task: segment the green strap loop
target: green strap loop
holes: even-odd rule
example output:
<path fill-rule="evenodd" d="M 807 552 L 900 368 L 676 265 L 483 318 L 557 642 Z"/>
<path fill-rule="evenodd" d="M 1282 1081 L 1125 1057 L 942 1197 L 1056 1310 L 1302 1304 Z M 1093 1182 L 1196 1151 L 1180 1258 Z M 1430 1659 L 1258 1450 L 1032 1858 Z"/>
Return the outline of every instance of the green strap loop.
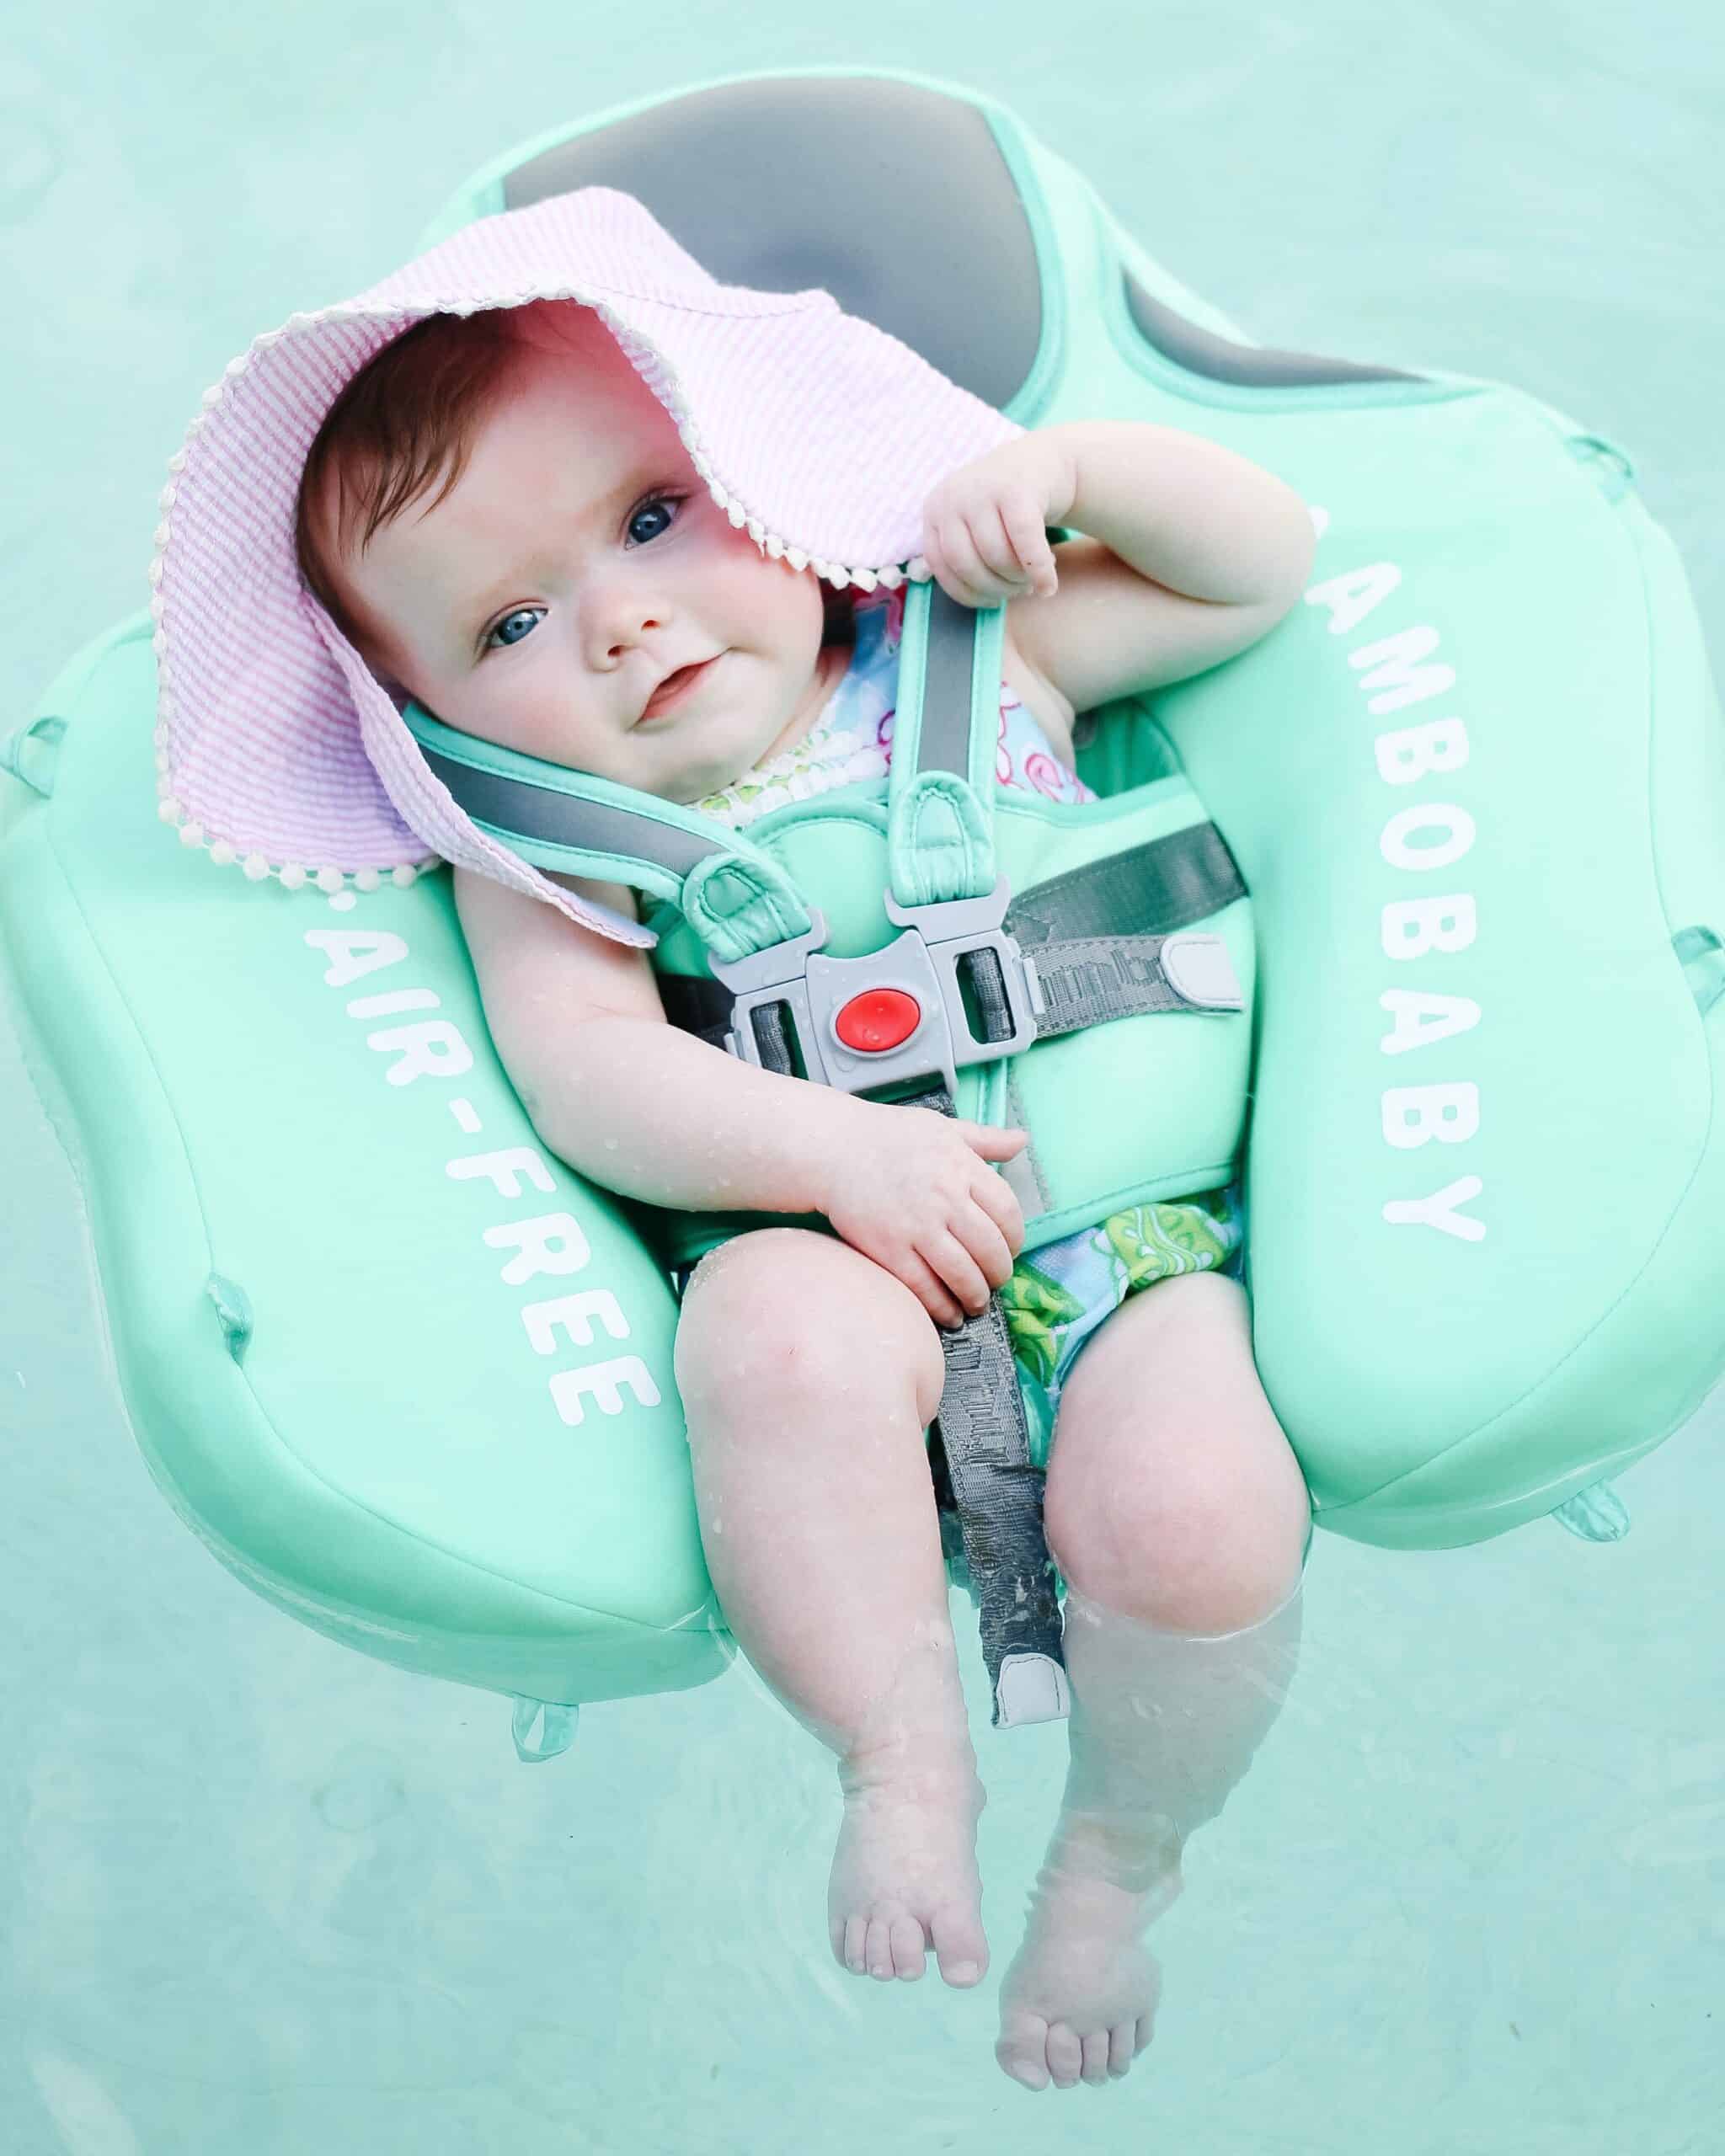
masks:
<path fill-rule="evenodd" d="M 45 800 L 52 797 L 58 746 L 67 728 L 64 718 L 44 713 L 29 722 L 0 742 L 0 769 L 4 769 Z M 42 770 L 35 776 L 24 764 L 24 750 L 34 742 L 40 744 L 49 752 L 42 760 Z"/>
<path fill-rule="evenodd" d="M 513 1696 L 511 1723 L 513 1740 L 518 1758 L 525 1764 L 542 1764 L 568 1750 L 576 1734 L 579 1715 L 579 1705 L 542 1701 L 517 1694 Z M 536 1726 L 540 1729 L 540 1741 L 536 1747 L 529 1742 Z"/>
<path fill-rule="evenodd" d="M 813 916 L 787 878 L 769 860 L 766 875 L 760 873 L 753 848 L 747 853 L 712 854 L 685 878 L 679 905 L 710 955 L 725 963 L 742 959 L 810 931 Z"/>

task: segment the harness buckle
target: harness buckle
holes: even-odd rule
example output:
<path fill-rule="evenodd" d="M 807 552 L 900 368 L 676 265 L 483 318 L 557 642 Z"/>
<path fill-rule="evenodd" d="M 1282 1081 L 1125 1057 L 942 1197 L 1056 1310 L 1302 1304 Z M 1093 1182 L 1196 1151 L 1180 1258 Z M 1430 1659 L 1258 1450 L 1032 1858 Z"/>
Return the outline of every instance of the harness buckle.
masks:
<path fill-rule="evenodd" d="M 824 915 L 812 907 L 810 931 L 738 961 L 708 960 L 713 974 L 735 997 L 724 1048 L 743 1061 L 763 1063 L 751 1014 L 764 1005 L 783 1004 L 788 1010 L 808 1078 L 856 1095 L 938 1074 L 955 1101 L 957 1069 L 1022 1052 L 1033 1042 L 1044 1002 L 1033 962 L 1001 926 L 1011 891 L 1003 876 L 986 896 L 901 908 L 888 891 L 883 897 L 887 915 L 904 931 L 879 951 L 857 958 L 838 958 L 821 954 L 828 928 Z M 839 1014 L 860 995 L 879 988 L 897 990 L 916 1006 L 916 1023 L 902 1038 L 874 1049 L 857 1044 L 858 1027 L 848 1043 L 838 1028 Z M 997 1013 L 993 1038 L 979 1039 L 972 1031 L 960 977 L 961 964 L 971 969 L 980 1003 Z"/>

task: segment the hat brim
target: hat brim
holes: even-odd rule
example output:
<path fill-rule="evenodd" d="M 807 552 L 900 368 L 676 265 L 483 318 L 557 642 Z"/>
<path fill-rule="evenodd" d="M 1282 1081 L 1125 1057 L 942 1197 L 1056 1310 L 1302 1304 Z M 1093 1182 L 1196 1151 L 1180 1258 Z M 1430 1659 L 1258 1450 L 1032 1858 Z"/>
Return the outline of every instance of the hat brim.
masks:
<path fill-rule="evenodd" d="M 332 889 L 455 862 L 533 895 L 615 940 L 649 947 L 652 932 L 567 890 L 477 829 L 428 769 L 391 696 L 302 580 L 295 548 L 296 507 L 304 460 L 346 382 L 387 344 L 426 315 L 568 299 L 594 309 L 676 424 L 697 472 L 734 523 L 764 552 L 839 586 L 892 584 L 927 568 L 916 558 L 922 501 L 943 476 L 1023 430 L 883 330 L 842 311 L 824 290 L 777 294 L 719 284 L 631 195 L 592 187 L 474 222 L 363 294 L 261 335 L 210 392 L 172 466 L 151 574 L 159 690 L 157 735 L 159 812 L 186 842 L 259 876 Z"/>

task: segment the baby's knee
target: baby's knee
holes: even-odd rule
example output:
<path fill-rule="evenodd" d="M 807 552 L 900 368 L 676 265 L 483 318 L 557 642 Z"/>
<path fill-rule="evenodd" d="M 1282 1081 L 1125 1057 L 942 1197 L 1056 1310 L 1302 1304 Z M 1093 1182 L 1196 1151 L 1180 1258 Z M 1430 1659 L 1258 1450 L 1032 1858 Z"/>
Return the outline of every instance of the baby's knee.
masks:
<path fill-rule="evenodd" d="M 846 1243 L 805 1229 L 761 1229 L 734 1238 L 702 1260 L 683 1293 L 674 1367 L 686 1402 L 721 1387 L 729 1397 L 804 1403 L 868 1387 L 888 1411 L 897 1384 L 910 1389 L 924 1426 L 937 1412 L 944 1369 L 937 1328 L 908 1289 Z"/>
<path fill-rule="evenodd" d="M 719 1384 L 728 1390 L 760 1385 L 796 1354 L 809 1315 L 792 1292 L 796 1243 L 813 1238 L 808 1232 L 761 1230 L 738 1235 L 706 1254 L 690 1278 L 681 1296 L 675 1346 L 675 1372 L 686 1401 Z"/>
<path fill-rule="evenodd" d="M 1215 1636 L 1254 1625 L 1281 1606 L 1300 1582 L 1309 1534 L 1310 1508 L 1250 1500 L 1229 1510 L 1213 1501 L 1172 1504 L 1152 1488 L 1126 1486 L 1114 1490 L 1106 1506 L 1050 1508 L 1045 1524 L 1050 1552 L 1068 1584 L 1106 1609 L 1168 1630 Z"/>

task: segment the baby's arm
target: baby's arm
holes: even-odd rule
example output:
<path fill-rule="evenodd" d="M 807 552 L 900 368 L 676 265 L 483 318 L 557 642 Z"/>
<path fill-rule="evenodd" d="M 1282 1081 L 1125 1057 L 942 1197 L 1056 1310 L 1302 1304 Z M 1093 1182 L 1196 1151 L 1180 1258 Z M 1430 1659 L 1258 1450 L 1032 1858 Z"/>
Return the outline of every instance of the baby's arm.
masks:
<path fill-rule="evenodd" d="M 495 1045 L 537 1131 L 549 1149 L 599 1185 L 667 1208 L 824 1214 L 841 1236 L 909 1286 L 937 1323 L 957 1325 L 1006 1282 L 1024 1235 L 1017 1199 L 988 1164 L 1012 1157 L 1026 1140 L 1023 1130 L 991 1129 L 927 1109 L 873 1103 L 817 1083 L 759 1069 L 668 1024 L 647 954 L 588 931 L 539 900 L 456 868 L 456 897 Z M 625 886 L 559 878 L 574 889 L 636 918 L 633 894 Z"/>
<path fill-rule="evenodd" d="M 495 1047 L 537 1133 L 552 1150 L 601 1187 L 676 1209 L 742 1209 L 796 1214 L 818 1210 L 821 1158 L 846 1140 L 838 1126 L 851 1102 L 820 1086 L 793 1083 L 722 1053 L 668 1022 L 647 953 L 585 930 L 541 901 L 458 867 L 453 871 L 457 907 Z M 638 919 L 634 893 L 626 886 L 558 877 L 571 889 Z"/>
<path fill-rule="evenodd" d="M 924 504 L 924 552 L 934 577 L 953 599 L 974 607 L 1006 603 L 1008 649 L 1078 713 L 1199 674 L 1240 654 L 1267 635 L 1297 603 L 1313 562 L 1316 542 L 1311 515 L 1298 494 L 1272 473 L 1204 437 L 1145 422 L 1069 422 L 1026 433 L 960 468 L 932 492 Z M 1044 531 L 1051 525 L 1086 533 L 1051 554 Z"/>

